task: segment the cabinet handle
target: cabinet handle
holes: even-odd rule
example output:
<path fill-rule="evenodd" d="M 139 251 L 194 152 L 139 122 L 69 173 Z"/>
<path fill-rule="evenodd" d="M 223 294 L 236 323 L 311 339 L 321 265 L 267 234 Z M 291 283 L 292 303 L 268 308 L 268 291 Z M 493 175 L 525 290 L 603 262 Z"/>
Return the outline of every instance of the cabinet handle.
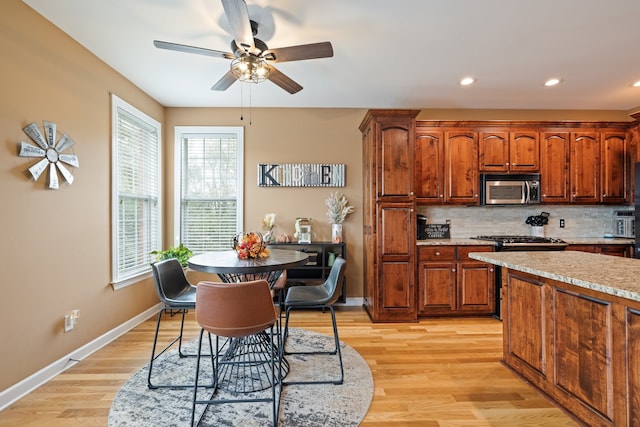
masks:
<path fill-rule="evenodd" d="M 494 269 L 492 268 L 489 269 L 490 272 L 494 272 Z"/>
<path fill-rule="evenodd" d="M 412 196 L 414 195 L 414 192 L 410 192 L 409 195 Z"/>
<path fill-rule="evenodd" d="M 504 164 L 507 166 L 509 166 L 509 162 L 508 162 Z"/>
<path fill-rule="evenodd" d="M 440 256 L 440 252 L 436 252 L 435 254 L 436 256 Z"/>
<path fill-rule="evenodd" d="M 454 268 L 451 269 L 452 272 L 456 272 L 456 269 Z"/>

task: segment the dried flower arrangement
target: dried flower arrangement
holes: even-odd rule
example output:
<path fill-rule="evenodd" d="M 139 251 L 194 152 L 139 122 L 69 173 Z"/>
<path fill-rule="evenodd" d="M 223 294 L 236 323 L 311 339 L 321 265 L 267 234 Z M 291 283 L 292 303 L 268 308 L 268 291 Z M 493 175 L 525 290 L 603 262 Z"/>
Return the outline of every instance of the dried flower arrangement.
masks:
<path fill-rule="evenodd" d="M 269 256 L 270 252 L 266 247 L 266 245 L 261 234 L 256 232 L 250 232 L 246 233 L 241 233 L 233 238 L 233 248 L 236 252 L 239 259 L 246 259 L 265 258 Z"/>
<path fill-rule="evenodd" d="M 346 217 L 354 211 L 354 206 L 348 206 L 348 201 L 344 195 L 339 192 L 334 193 L 330 193 L 330 196 L 326 199 L 325 203 L 328 208 L 326 215 L 328 220 L 330 224 L 340 224 L 344 221 Z"/>

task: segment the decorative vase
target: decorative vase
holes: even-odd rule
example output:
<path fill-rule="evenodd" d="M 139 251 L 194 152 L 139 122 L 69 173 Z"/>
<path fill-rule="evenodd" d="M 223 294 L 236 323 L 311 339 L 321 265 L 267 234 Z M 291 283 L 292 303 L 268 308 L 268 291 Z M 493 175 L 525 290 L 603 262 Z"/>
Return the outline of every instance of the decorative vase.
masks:
<path fill-rule="evenodd" d="M 341 223 L 339 224 L 332 224 L 332 242 L 335 243 L 339 243 L 343 241 L 342 230 L 342 225 Z"/>

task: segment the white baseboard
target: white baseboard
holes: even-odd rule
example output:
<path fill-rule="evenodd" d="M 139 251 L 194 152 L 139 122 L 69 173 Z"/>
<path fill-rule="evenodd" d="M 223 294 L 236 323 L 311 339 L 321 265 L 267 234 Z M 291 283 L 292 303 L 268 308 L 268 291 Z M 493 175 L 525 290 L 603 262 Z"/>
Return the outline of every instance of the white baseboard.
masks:
<path fill-rule="evenodd" d="M 364 301 L 363 297 L 348 297 L 347 296 L 345 304 L 341 304 L 342 306 L 351 307 L 359 307 L 363 305 Z"/>
<path fill-rule="evenodd" d="M 0 392 L 0 411 L 4 410 L 5 408 L 62 372 L 69 368 L 119 337 L 157 313 L 162 304 L 157 304 L 126 322 L 111 330 L 99 337 L 47 366 L 16 384 Z"/>

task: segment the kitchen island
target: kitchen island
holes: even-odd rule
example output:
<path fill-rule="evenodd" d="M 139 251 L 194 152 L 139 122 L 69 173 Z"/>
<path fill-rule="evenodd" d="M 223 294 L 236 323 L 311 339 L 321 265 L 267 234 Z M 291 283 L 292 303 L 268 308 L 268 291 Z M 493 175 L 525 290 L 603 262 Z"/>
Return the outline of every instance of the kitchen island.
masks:
<path fill-rule="evenodd" d="M 502 277 L 503 319 L 503 362 L 518 374 L 542 391 L 581 421 L 590 426 L 640 426 L 640 260 L 573 251 L 553 252 L 527 252 L 469 253 L 470 258 L 500 266 L 504 269 Z"/>

